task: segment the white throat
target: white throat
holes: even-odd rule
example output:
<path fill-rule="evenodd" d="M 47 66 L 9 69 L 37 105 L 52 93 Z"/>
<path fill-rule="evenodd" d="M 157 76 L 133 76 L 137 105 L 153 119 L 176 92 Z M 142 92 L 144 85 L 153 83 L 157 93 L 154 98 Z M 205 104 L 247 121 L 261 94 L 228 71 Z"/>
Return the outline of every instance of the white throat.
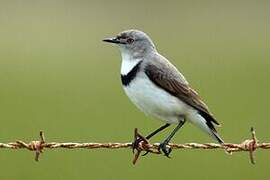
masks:
<path fill-rule="evenodd" d="M 133 56 L 126 52 L 122 51 L 121 52 L 122 59 L 121 70 L 121 75 L 127 75 L 133 68 L 135 66 L 139 63 L 138 62 L 142 60 L 141 58 L 134 58 Z"/>

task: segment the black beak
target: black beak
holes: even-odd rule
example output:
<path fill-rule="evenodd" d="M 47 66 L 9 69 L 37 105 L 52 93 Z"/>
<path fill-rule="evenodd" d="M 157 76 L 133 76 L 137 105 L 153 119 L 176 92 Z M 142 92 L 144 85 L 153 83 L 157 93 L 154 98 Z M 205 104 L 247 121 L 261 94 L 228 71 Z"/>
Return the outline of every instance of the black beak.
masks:
<path fill-rule="evenodd" d="M 106 42 L 118 44 L 127 44 L 124 42 L 122 42 L 118 39 L 114 37 L 112 38 L 107 38 L 102 40 L 105 42 Z"/>
<path fill-rule="evenodd" d="M 114 38 L 107 38 L 102 40 L 105 42 L 114 43 L 116 44 L 119 44 L 120 42 L 118 39 Z"/>

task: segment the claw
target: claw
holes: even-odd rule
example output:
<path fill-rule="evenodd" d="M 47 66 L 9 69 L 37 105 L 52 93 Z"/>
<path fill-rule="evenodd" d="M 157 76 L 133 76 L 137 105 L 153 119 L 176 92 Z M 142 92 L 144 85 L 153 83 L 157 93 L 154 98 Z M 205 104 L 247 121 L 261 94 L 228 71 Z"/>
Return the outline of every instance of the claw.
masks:
<path fill-rule="evenodd" d="M 146 156 L 150 151 L 146 151 L 142 156 Z"/>
<path fill-rule="evenodd" d="M 132 144 L 132 150 L 134 154 L 135 149 L 139 150 L 139 146 L 141 142 L 146 143 L 144 144 L 149 144 L 148 140 L 143 136 L 138 133 L 138 129 L 136 128 L 135 127 L 134 136 L 134 142 Z"/>
<path fill-rule="evenodd" d="M 170 158 L 170 156 L 169 156 L 172 151 L 171 147 L 168 147 L 167 149 L 167 144 L 165 143 L 160 143 L 159 148 L 158 146 L 158 150 L 160 153 L 162 149 L 162 151 L 166 157 Z"/>
<path fill-rule="evenodd" d="M 139 145 L 139 143 L 143 141 L 143 139 L 142 139 L 138 137 L 139 138 L 135 138 L 137 139 L 133 141 L 135 142 L 132 143 L 132 151 L 134 154 L 135 149 L 137 149 Z"/>

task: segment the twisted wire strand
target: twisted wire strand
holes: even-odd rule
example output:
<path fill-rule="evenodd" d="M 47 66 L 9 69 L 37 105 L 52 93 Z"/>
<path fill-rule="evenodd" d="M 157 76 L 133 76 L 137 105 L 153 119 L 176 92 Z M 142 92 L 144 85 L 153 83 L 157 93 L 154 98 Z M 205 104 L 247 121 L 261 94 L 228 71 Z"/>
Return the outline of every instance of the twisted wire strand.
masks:
<path fill-rule="evenodd" d="M 108 149 L 112 149 L 129 148 L 133 147 L 131 142 L 127 143 L 80 143 L 68 142 L 64 143 L 56 142 L 51 142 L 49 143 L 44 143 L 42 146 L 43 149 L 61 149 L 59 148 L 68 149 L 102 149 L 100 148 Z M 232 152 L 245 151 L 249 151 L 248 147 L 244 144 L 240 144 L 226 143 L 223 145 L 218 144 L 214 143 L 187 143 L 179 144 L 169 143 L 169 146 L 173 149 L 200 149 L 204 150 L 219 149 L 226 149 L 231 151 Z M 13 149 L 27 149 L 32 151 L 36 151 L 35 145 L 33 143 L 36 141 L 32 141 L 29 143 L 25 143 L 22 141 L 15 141 L 17 142 L 4 143 L 0 143 L 0 148 Z M 259 143 L 256 145 L 256 149 L 270 149 L 270 143 Z M 159 145 L 159 143 L 153 143 L 155 144 L 150 144 L 149 143 L 148 148 L 155 150 L 157 150 Z"/>
<path fill-rule="evenodd" d="M 133 148 L 133 143 L 129 142 L 125 143 L 87 143 L 65 142 L 45 142 L 45 138 L 44 133 L 40 130 L 40 140 L 36 141 L 30 141 L 28 144 L 23 141 L 19 140 L 15 142 L 4 143 L 0 143 L 0 149 L 15 149 L 13 150 L 22 149 L 26 149 L 31 151 L 35 151 L 35 160 L 38 161 L 41 153 L 46 149 L 102 149 L 108 149 Z M 251 164 L 255 164 L 254 155 L 255 150 L 260 149 L 270 149 L 270 143 L 258 143 L 255 133 L 255 131 L 252 127 L 251 130 L 252 138 L 246 140 L 239 144 L 231 143 L 220 144 L 210 143 L 189 143 L 179 144 L 171 143 L 167 146 L 173 150 L 178 149 L 197 149 L 204 150 L 219 149 L 223 149 L 227 152 L 231 154 L 232 152 L 247 151 L 249 152 L 249 156 Z M 140 156 L 140 152 L 144 151 L 157 154 L 161 154 L 159 150 L 159 143 L 150 144 L 147 140 L 143 140 L 136 148 L 136 152 L 133 160 L 133 164 L 135 164 Z M 143 136 L 139 134 L 137 129 L 135 129 L 135 139 Z"/>

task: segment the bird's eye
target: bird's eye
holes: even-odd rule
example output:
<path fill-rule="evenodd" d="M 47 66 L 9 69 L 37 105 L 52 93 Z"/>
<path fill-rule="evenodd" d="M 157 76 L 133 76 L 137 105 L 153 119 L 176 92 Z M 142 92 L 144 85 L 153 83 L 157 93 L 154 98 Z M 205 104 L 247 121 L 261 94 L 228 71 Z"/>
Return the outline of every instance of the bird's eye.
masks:
<path fill-rule="evenodd" d="M 130 38 L 128 38 L 127 41 L 128 44 L 130 44 L 134 42 L 134 39 Z"/>

